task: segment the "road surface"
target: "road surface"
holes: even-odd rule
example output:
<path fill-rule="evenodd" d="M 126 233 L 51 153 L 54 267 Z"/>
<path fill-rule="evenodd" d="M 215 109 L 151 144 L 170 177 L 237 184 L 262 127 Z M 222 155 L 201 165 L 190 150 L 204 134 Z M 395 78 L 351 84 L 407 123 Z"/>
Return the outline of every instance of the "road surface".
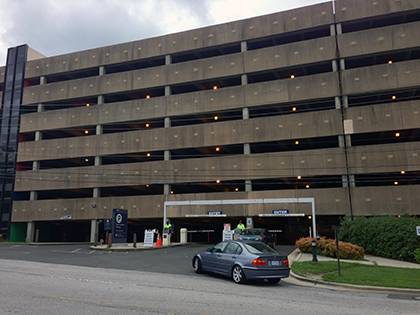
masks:
<path fill-rule="evenodd" d="M 6 259 L 0 259 L 0 314 L 33 314 L 37 315 L 58 314 L 62 315 L 73 314 L 242 314 L 339 314 L 379 314 L 384 315 L 393 314 L 418 315 L 420 311 L 420 301 L 411 295 L 338 291 L 321 288 L 311 288 L 298 286 L 288 283 L 277 285 L 259 284 L 237 285 L 229 280 L 209 275 L 195 275 L 149 272 L 132 270 L 110 269 Z"/>

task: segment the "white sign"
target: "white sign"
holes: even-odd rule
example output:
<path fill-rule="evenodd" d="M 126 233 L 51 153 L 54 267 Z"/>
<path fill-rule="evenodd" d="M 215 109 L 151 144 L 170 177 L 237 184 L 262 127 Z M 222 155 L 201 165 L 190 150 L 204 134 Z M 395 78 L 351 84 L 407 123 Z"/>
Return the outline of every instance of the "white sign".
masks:
<path fill-rule="evenodd" d="M 153 247 L 154 236 L 154 232 L 151 230 L 145 230 L 144 239 L 144 247 Z"/>
<path fill-rule="evenodd" d="M 233 240 L 233 237 L 234 231 L 229 231 L 225 230 L 224 232 L 223 230 L 223 241 L 229 241 Z"/>
<path fill-rule="evenodd" d="M 416 226 L 417 237 L 418 236 L 420 236 L 420 226 Z"/>

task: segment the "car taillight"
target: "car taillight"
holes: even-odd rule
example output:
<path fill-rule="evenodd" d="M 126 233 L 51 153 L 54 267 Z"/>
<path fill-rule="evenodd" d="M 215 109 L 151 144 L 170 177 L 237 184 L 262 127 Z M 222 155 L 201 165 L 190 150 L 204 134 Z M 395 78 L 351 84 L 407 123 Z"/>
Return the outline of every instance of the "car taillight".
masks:
<path fill-rule="evenodd" d="M 282 261 L 283 266 L 289 267 L 289 262 L 287 258 L 283 260 Z"/>
<path fill-rule="evenodd" d="M 261 258 L 257 258 L 253 260 L 252 261 L 252 265 L 255 266 L 265 266 L 267 265 L 267 261 Z"/>

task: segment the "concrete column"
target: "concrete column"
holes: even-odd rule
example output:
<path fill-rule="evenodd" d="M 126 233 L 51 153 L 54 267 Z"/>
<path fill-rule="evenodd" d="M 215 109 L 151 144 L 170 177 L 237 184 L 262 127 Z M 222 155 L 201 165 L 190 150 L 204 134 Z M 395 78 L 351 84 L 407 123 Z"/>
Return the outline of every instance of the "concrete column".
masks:
<path fill-rule="evenodd" d="M 247 75 L 248 74 L 242 74 L 241 77 L 241 85 L 245 85 L 248 84 Z"/>
<path fill-rule="evenodd" d="M 335 99 L 335 107 L 336 109 L 340 109 L 341 107 L 341 101 L 339 96 L 336 96 Z"/>
<path fill-rule="evenodd" d="M 345 61 L 345 59 L 340 59 L 339 62 L 340 66 L 340 70 L 346 70 Z"/>
<path fill-rule="evenodd" d="M 337 34 L 342 34 L 342 27 L 341 23 L 337 23 L 336 26 Z"/>
<path fill-rule="evenodd" d="M 100 198 L 100 192 L 101 194 L 100 188 L 95 188 L 93 189 L 93 193 L 92 197 L 95 198 Z"/>
<path fill-rule="evenodd" d="M 165 117 L 164 122 L 164 128 L 170 128 L 171 126 L 171 121 L 170 117 Z"/>
<path fill-rule="evenodd" d="M 347 188 L 348 186 L 348 177 L 346 175 L 342 175 L 342 186 L 343 188 Z"/>
<path fill-rule="evenodd" d="M 97 98 L 97 103 L 98 105 L 103 104 L 104 104 L 104 96 L 103 95 L 99 95 Z"/>
<path fill-rule="evenodd" d="M 338 138 L 339 142 L 339 146 L 340 148 L 344 148 L 345 146 L 345 139 L 343 135 L 339 135 Z"/>
<path fill-rule="evenodd" d="M 337 72 L 338 70 L 338 65 L 336 60 L 333 60 L 332 63 L 332 68 L 333 72 Z"/>
<path fill-rule="evenodd" d="M 103 129 L 102 125 L 97 125 L 96 128 L 96 135 L 101 135 L 103 133 Z"/>
<path fill-rule="evenodd" d="M 44 107 L 43 104 L 38 104 L 37 108 L 37 112 L 43 112 L 44 111 Z"/>
<path fill-rule="evenodd" d="M 330 25 L 330 34 L 331 36 L 335 36 L 336 34 L 336 29 L 334 24 Z"/>
<path fill-rule="evenodd" d="M 342 104 L 343 108 L 347 108 L 349 107 L 348 102 L 348 96 L 342 96 Z"/>
<path fill-rule="evenodd" d="M 345 135 L 346 146 L 349 148 L 350 147 L 352 147 L 351 139 L 351 135 Z"/>
<path fill-rule="evenodd" d="M 35 229 L 35 223 L 33 222 L 27 222 L 27 226 L 26 239 L 25 241 L 28 243 L 30 243 L 34 241 Z"/>
<path fill-rule="evenodd" d="M 243 108 L 242 111 L 242 115 L 244 120 L 249 119 L 249 109 L 247 108 Z"/>
<path fill-rule="evenodd" d="M 250 145 L 249 143 L 245 143 L 244 146 L 244 154 L 247 155 L 251 154 Z"/>
<path fill-rule="evenodd" d="M 347 176 L 349 177 L 349 185 L 350 187 L 354 187 L 356 186 L 355 183 L 355 177 L 356 176 L 352 175 Z"/>
<path fill-rule="evenodd" d="M 41 131 L 36 131 L 35 134 L 35 141 L 39 141 L 42 140 L 42 135 Z"/>
<path fill-rule="evenodd" d="M 34 171 L 39 170 L 39 161 L 33 161 L 32 166 L 32 170 Z"/>
<path fill-rule="evenodd" d="M 168 184 L 164 184 L 164 195 L 169 195 L 170 193 L 170 185 Z"/>
<path fill-rule="evenodd" d="M 37 200 L 37 192 L 35 191 L 30 191 L 30 199 L 31 201 L 36 200 Z"/>
<path fill-rule="evenodd" d="M 92 219 L 91 222 L 90 239 L 90 243 L 96 243 L 97 241 L 97 237 L 98 233 L 97 228 L 97 221 L 96 219 Z"/>
<path fill-rule="evenodd" d="M 243 52 L 247 51 L 247 42 L 246 41 L 242 41 L 241 44 L 241 52 Z"/>
<path fill-rule="evenodd" d="M 251 192 L 252 190 L 252 184 L 251 180 L 246 180 L 245 183 L 245 191 L 247 192 Z"/>

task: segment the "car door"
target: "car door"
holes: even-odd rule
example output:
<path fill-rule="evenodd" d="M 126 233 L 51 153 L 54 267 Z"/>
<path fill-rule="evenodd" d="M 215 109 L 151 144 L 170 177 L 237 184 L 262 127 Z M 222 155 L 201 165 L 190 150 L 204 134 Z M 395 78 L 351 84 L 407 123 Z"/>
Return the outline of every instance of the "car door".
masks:
<path fill-rule="evenodd" d="M 220 269 L 223 274 L 230 275 L 232 268 L 234 264 L 237 260 L 238 254 L 239 256 L 242 252 L 242 248 L 238 243 L 234 242 L 229 242 L 225 248 L 224 249 L 219 261 L 220 263 Z"/>
<path fill-rule="evenodd" d="M 219 273 L 221 272 L 220 263 L 219 261 L 222 256 L 223 251 L 229 242 L 225 241 L 215 245 L 211 250 L 206 252 L 205 258 L 203 260 L 204 269 L 210 272 L 214 272 Z"/>

